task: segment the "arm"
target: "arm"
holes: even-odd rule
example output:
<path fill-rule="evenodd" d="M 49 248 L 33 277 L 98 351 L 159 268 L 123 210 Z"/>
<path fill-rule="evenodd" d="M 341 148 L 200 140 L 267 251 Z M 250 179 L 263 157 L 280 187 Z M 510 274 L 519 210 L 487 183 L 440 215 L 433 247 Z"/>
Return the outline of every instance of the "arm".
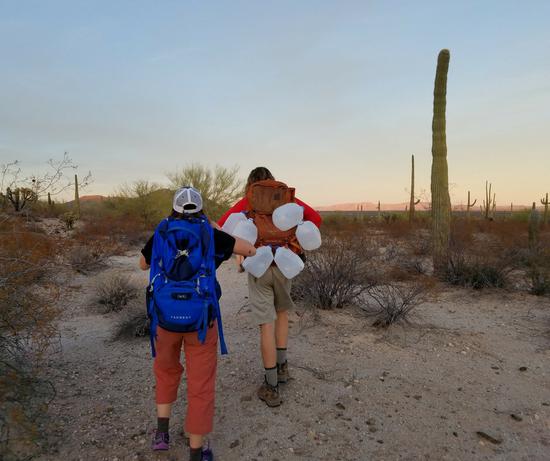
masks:
<path fill-rule="evenodd" d="M 322 218 L 321 218 L 320 214 L 311 207 L 304 202 L 296 198 L 295 202 L 300 205 L 304 208 L 304 220 L 308 220 L 312 222 L 319 228 L 322 222 Z"/>
<path fill-rule="evenodd" d="M 245 197 L 240 200 L 234 205 L 218 220 L 218 224 L 219 226 L 223 226 L 228 217 L 233 213 L 239 213 L 237 212 L 247 211 L 248 207 L 248 199 Z"/>
<path fill-rule="evenodd" d="M 251 244 L 247 241 L 240 238 L 235 238 L 235 244 L 233 250 L 234 253 L 241 256 L 254 256 L 256 253 L 256 248 Z"/>
<path fill-rule="evenodd" d="M 139 266 L 141 270 L 148 270 L 150 267 L 150 263 L 152 254 L 153 240 L 154 236 L 151 236 L 141 251 L 141 253 L 139 261 Z"/>
<path fill-rule="evenodd" d="M 145 258 L 142 253 L 140 256 L 139 262 L 139 266 L 141 270 L 147 270 L 151 267 L 150 266 L 146 261 Z"/>

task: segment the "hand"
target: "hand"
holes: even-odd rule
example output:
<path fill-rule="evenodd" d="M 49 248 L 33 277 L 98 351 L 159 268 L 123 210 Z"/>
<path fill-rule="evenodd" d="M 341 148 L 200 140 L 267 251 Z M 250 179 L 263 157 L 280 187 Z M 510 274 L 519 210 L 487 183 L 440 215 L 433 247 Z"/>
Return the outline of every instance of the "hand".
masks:
<path fill-rule="evenodd" d="M 244 262 L 244 257 L 240 255 L 237 255 L 236 257 L 237 271 L 238 273 L 242 273 L 245 271 L 242 265 L 243 260 Z"/>

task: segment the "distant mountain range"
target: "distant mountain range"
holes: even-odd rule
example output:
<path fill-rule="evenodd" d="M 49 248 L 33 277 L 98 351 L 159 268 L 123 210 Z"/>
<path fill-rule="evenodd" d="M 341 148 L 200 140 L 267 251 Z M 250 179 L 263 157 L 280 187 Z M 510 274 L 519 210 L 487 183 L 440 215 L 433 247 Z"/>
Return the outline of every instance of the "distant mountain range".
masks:
<path fill-rule="evenodd" d="M 368 202 L 350 202 L 324 206 L 319 206 L 313 207 L 319 211 L 377 211 L 378 203 Z M 409 202 L 402 202 L 400 203 L 380 203 L 381 211 L 404 211 L 409 206 Z M 102 195 L 86 195 L 80 197 L 80 202 L 99 202 L 109 198 Z M 415 210 L 428 210 L 430 206 L 429 202 L 421 202 L 415 206 Z M 459 211 L 466 210 L 466 206 L 462 204 L 452 206 L 454 211 Z M 497 206 L 496 210 L 501 212 L 510 211 L 510 206 Z M 529 209 L 530 207 L 523 205 L 514 205 L 514 211 L 519 211 L 523 209 Z M 479 211 L 479 206 L 477 205 L 472 208 L 472 211 Z"/>
<path fill-rule="evenodd" d="M 315 209 L 319 211 L 377 211 L 378 204 L 370 202 L 350 202 L 348 203 L 344 203 L 325 206 L 316 206 Z M 380 205 L 381 211 L 403 211 L 409 207 L 409 202 L 402 202 L 400 203 L 381 203 Z M 415 207 L 416 210 L 430 210 L 430 202 L 420 202 Z M 466 211 L 466 205 L 462 204 L 452 206 L 454 211 Z M 496 211 L 503 212 L 510 211 L 510 206 L 498 206 L 497 204 Z M 517 211 L 530 208 L 530 207 L 523 205 L 514 205 L 512 210 Z M 470 209 L 475 212 L 480 210 L 479 205 L 478 204 Z"/>

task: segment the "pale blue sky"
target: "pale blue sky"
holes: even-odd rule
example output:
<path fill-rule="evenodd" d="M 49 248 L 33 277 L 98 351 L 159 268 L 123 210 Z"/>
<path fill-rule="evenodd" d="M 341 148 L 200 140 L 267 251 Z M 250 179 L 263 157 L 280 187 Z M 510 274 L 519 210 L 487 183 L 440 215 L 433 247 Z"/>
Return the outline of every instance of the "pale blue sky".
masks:
<path fill-rule="evenodd" d="M 111 193 L 118 184 L 141 178 L 164 182 L 166 173 L 194 161 L 210 165 L 240 165 L 243 177 L 256 165 L 267 165 L 277 177 L 297 187 L 299 196 L 315 205 L 354 201 L 406 202 L 411 152 L 416 156 L 417 188 L 429 190 L 433 78 L 438 50 L 450 48 L 447 119 L 449 173 L 454 205 L 464 201 L 468 189 L 481 201 L 486 179 L 492 181 L 498 203 L 531 203 L 550 189 L 550 4 L 546 1 L 217 1 L 0 1 L 0 164 L 18 158 L 30 170 L 67 150 L 83 172 L 91 169 L 96 181 L 87 193 Z"/>

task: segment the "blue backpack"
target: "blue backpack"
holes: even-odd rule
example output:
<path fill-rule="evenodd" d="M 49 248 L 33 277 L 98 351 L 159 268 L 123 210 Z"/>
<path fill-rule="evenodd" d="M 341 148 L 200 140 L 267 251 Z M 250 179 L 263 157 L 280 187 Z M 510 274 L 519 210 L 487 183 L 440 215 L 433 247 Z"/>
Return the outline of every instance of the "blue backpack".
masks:
<path fill-rule="evenodd" d="M 150 272 L 150 281 L 147 291 L 147 306 L 150 319 L 152 356 L 156 357 L 155 342 L 157 325 L 171 332 L 190 332 L 197 331 L 200 342 L 204 343 L 210 322 L 217 319 L 221 351 L 222 355 L 228 353 L 224 339 L 219 302 L 221 291 L 215 275 L 215 257 L 214 232 L 206 216 L 180 219 L 167 218 L 158 225 L 154 233 Z"/>

